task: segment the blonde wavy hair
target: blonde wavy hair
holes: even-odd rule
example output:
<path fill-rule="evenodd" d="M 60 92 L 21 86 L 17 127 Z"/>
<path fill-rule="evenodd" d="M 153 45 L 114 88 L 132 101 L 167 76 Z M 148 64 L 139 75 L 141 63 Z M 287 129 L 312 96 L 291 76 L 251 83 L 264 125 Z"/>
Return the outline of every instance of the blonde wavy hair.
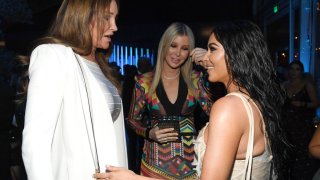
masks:
<path fill-rule="evenodd" d="M 189 53 L 193 50 L 195 46 L 195 42 L 194 35 L 190 27 L 187 25 L 183 23 L 179 22 L 174 22 L 166 29 L 161 38 L 159 43 L 158 50 L 157 59 L 154 77 L 148 95 L 151 97 L 152 94 L 156 89 L 160 81 L 165 57 L 171 44 L 177 36 L 187 36 L 189 40 Z M 194 95 L 196 94 L 195 92 L 195 88 L 192 82 L 191 76 L 192 74 L 192 66 L 193 66 L 192 62 L 191 57 L 187 57 L 189 58 L 182 64 L 181 69 L 181 73 L 185 82 L 186 82 L 188 89 L 191 90 Z"/>

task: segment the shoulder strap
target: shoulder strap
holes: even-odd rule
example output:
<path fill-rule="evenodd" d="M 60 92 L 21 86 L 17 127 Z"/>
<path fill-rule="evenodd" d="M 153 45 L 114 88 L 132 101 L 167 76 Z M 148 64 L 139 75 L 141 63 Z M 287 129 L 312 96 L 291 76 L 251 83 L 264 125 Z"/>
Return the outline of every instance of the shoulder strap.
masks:
<path fill-rule="evenodd" d="M 245 175 L 244 173 L 241 179 L 244 180 L 250 180 L 251 176 L 252 164 L 253 154 L 253 150 L 254 132 L 254 119 L 252 107 L 250 105 L 248 101 L 242 94 L 238 93 L 230 93 L 227 95 L 234 95 L 240 98 L 242 101 L 247 112 L 249 119 L 249 136 L 248 140 L 246 156 L 245 163 Z"/>

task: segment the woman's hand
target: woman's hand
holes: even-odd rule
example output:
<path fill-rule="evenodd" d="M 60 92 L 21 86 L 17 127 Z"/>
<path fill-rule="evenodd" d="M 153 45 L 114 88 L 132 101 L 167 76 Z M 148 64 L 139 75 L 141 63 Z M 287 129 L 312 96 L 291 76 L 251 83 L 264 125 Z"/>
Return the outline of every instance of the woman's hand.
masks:
<path fill-rule="evenodd" d="M 202 48 L 196 48 L 192 51 L 191 51 L 190 55 L 192 58 L 193 62 L 194 62 L 198 65 L 204 66 L 204 57 L 207 52 L 207 50 Z"/>
<path fill-rule="evenodd" d="M 108 180 L 126 180 L 139 179 L 139 176 L 137 175 L 132 171 L 125 168 L 110 166 L 108 166 L 106 172 L 104 173 L 97 173 L 93 175 L 93 179 L 94 178 L 98 180 L 103 180 L 101 179 Z"/>
<path fill-rule="evenodd" d="M 166 143 L 172 141 L 176 141 L 178 138 L 178 133 L 176 132 L 174 132 L 174 128 L 171 128 L 159 129 L 159 127 L 153 127 L 149 132 L 149 138 L 160 143 Z"/>

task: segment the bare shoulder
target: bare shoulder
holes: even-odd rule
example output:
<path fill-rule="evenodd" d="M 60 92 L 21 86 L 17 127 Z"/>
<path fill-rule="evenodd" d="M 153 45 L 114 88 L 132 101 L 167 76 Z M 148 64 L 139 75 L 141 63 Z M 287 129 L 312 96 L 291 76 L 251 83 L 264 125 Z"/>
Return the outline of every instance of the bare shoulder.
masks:
<path fill-rule="evenodd" d="M 239 97 L 231 95 L 232 96 L 226 96 L 219 99 L 214 103 L 212 109 L 210 113 L 210 122 L 211 120 L 216 121 L 221 121 L 229 123 L 230 121 L 234 121 L 231 123 L 240 123 L 239 119 L 244 119 L 241 117 L 244 117 L 245 113 L 245 109 L 241 100 Z"/>

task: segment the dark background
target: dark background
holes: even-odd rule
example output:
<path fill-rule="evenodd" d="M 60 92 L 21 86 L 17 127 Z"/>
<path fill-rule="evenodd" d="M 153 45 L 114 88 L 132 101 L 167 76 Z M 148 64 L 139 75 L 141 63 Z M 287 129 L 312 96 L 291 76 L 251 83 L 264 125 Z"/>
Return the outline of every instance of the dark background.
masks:
<path fill-rule="evenodd" d="M 149 48 L 156 50 L 159 41 L 162 34 L 168 25 L 173 22 L 178 21 L 186 23 L 193 29 L 196 39 L 196 45 L 204 47 L 210 32 L 210 28 L 214 23 L 225 20 L 245 18 L 252 19 L 252 0 L 199 0 L 195 1 L 187 0 L 120 0 L 119 16 L 118 23 L 118 31 L 113 38 L 114 43 L 138 47 Z M 61 0 L 27 0 L 32 12 L 32 24 L 20 23 L 16 23 L 8 24 L 4 32 L 7 45 L 7 47 L 20 53 L 26 55 L 30 54 L 34 41 L 45 33 L 50 25 L 60 5 Z"/>

